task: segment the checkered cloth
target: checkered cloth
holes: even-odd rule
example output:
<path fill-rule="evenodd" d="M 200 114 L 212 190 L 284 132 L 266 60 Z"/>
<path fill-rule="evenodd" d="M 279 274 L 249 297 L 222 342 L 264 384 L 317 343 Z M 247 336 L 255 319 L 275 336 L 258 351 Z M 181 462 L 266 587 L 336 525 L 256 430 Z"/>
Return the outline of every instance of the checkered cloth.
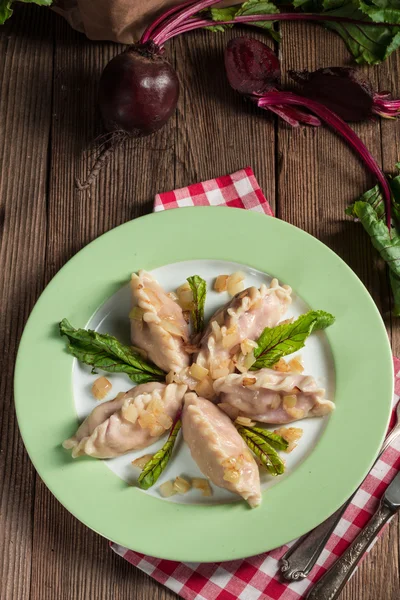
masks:
<path fill-rule="evenodd" d="M 273 216 L 273 213 L 269 204 L 262 192 L 251 168 L 248 167 L 230 175 L 224 176 L 165 193 L 157 194 L 155 198 L 154 211 L 157 212 L 173 208 L 195 206 L 215 206 L 220 205 L 251 210 Z"/>
<path fill-rule="evenodd" d="M 349 506 L 308 578 L 290 584 L 281 582 L 278 573 L 278 561 L 293 542 L 275 550 L 245 559 L 219 563 L 180 563 L 146 556 L 111 543 L 112 550 L 187 600 L 298 600 L 304 597 L 311 586 L 342 553 L 368 521 L 378 506 L 379 499 L 390 482 L 400 468 L 400 440 L 387 450 L 371 471 Z M 222 177 L 156 196 L 153 210 L 157 211 L 185 206 L 210 205 L 224 205 L 253 210 L 273 216 L 271 209 L 260 189 L 251 168 L 248 167 L 229 176 Z M 400 398 L 400 360 L 394 357 L 395 377 L 395 394 L 393 400 L 393 408 Z M 391 427 L 395 423 L 393 413 Z"/>

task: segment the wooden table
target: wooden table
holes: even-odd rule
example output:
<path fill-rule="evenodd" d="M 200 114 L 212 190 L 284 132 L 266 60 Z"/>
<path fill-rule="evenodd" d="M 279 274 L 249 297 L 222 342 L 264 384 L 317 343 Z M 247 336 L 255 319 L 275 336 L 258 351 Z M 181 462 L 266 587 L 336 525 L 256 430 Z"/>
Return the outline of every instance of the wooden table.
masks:
<path fill-rule="evenodd" d="M 0 433 L 1 506 L 0 519 L 0 597 L 5 600 L 151 600 L 171 600 L 178 597 L 109 551 L 106 541 L 82 525 L 57 502 L 34 471 L 21 440 L 14 413 L 12 383 L 15 354 L 26 319 L 43 288 L 68 259 L 90 241 L 111 228 L 151 211 L 154 194 L 251 166 L 278 216 L 316 236 L 340 255 L 362 279 L 385 317 L 394 352 L 400 354 L 400 321 L 390 319 L 387 274 L 379 264 L 364 231 L 344 216 L 344 208 L 371 183 L 358 159 L 329 130 L 305 128 L 293 129 L 246 104 L 230 90 L 224 75 L 223 50 L 228 39 L 239 33 L 216 34 L 197 32 L 168 43 L 167 52 L 181 79 L 182 91 L 176 116 L 156 135 L 140 141 L 132 141 L 116 152 L 89 192 L 77 192 L 74 180 L 85 176 L 92 162 L 93 141 L 102 131 L 96 108 L 96 87 L 101 69 L 118 50 L 115 44 L 90 42 L 49 10 L 30 6 L 18 6 L 13 17 L 0 31 L 0 168 L 1 285 L 0 338 L 1 342 Z M 399 600 L 399 523 L 395 519 L 342 593 L 341 600 Z M 349 63 L 349 54 L 340 38 L 318 26 L 285 22 L 281 28 L 283 39 L 280 49 L 283 69 L 340 65 Z M 399 157 L 400 123 L 377 121 L 355 127 L 385 170 L 391 170 Z M 400 53 L 381 66 L 364 70 L 378 90 L 390 89 L 399 95 Z M 261 39 L 268 39 L 261 32 L 250 32 Z"/>

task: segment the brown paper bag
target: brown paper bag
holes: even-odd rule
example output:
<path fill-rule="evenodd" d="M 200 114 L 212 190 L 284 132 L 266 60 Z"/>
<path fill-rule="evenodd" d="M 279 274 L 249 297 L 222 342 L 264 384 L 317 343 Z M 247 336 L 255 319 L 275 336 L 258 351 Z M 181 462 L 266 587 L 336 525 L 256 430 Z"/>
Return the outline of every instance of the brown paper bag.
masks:
<path fill-rule="evenodd" d="M 157 15 L 168 9 L 168 7 L 182 3 L 184 0 L 56 0 L 52 8 L 67 20 L 73 28 L 86 34 L 89 39 L 96 40 L 108 40 L 128 44 L 137 41 L 144 30 L 154 19 Z M 217 6 L 227 6 L 240 3 L 244 0 L 225 0 Z"/>

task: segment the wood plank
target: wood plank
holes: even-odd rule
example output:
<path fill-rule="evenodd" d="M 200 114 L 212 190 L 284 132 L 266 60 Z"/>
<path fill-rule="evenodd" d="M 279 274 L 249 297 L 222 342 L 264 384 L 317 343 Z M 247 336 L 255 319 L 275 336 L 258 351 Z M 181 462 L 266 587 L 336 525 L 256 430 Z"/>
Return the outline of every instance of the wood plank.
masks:
<path fill-rule="evenodd" d="M 208 83 L 205 60 L 210 60 L 215 51 L 206 44 L 209 39 L 222 56 L 222 37 L 198 34 L 187 40 L 169 44 L 168 53 L 173 65 L 179 52 L 178 74 L 184 83 L 177 115 L 159 134 L 143 140 L 129 142 L 125 148 L 116 152 L 89 193 L 79 194 L 74 188 L 74 174 L 82 177 L 88 168 L 88 161 L 82 161 L 81 152 L 100 132 L 101 126 L 93 109 L 97 79 L 101 68 L 118 49 L 112 44 L 96 44 L 73 32 L 60 21 L 56 28 L 57 45 L 55 57 L 55 72 L 49 212 L 48 257 L 46 279 L 50 278 L 78 249 L 103 232 L 120 223 L 151 210 L 153 197 L 156 192 L 230 172 L 250 164 L 261 172 L 260 181 L 267 183 L 270 199 L 274 196 L 273 124 L 260 117 L 264 130 L 254 122 L 254 111 L 244 111 L 241 118 L 242 102 L 235 98 L 224 79 L 218 76 Z M 159 599 L 166 600 L 177 596 L 161 587 L 108 551 L 104 540 L 88 530 L 66 512 L 40 482 L 36 491 L 32 599 L 71 598 L 70 582 L 80 582 L 73 590 L 73 598 L 109 598 L 112 593 L 124 598 L 132 595 L 132 586 L 139 586 L 141 600 L 152 597 L 158 591 Z M 253 135 L 264 152 L 260 154 L 252 141 Z M 202 86 L 207 83 L 210 93 L 204 96 Z M 222 143 L 215 144 L 216 134 L 222 135 Z M 270 132 L 271 140 L 264 134 Z"/>
<path fill-rule="evenodd" d="M 373 181 L 360 161 L 340 138 L 325 127 L 292 129 L 285 124 L 279 124 L 278 152 L 282 162 L 279 185 L 279 216 L 311 233 L 329 246 L 343 258 L 364 282 L 380 308 L 387 312 L 389 308 L 384 270 L 371 269 L 374 260 L 374 252 L 361 227 L 355 227 L 352 221 L 344 215 L 344 210 L 355 197 L 373 185 Z M 311 70 L 325 66 L 344 65 L 349 62 L 348 52 L 341 39 L 333 33 L 311 24 L 285 23 L 283 27 L 283 37 L 281 47 L 282 70 L 307 68 Z M 354 129 L 377 159 L 381 161 L 380 123 L 373 122 L 354 125 Z M 376 78 L 376 70 L 364 68 L 365 72 L 373 83 Z"/>
<path fill-rule="evenodd" d="M 0 262 L 2 269 L 0 288 L 0 335 L 2 351 L 0 355 L 0 479 L 2 483 L 0 487 L 0 565 L 1 597 L 5 600 L 17 599 L 28 600 L 30 589 L 32 538 L 32 511 L 35 486 L 34 471 L 20 438 L 15 416 L 12 387 L 15 357 L 22 330 L 31 309 L 43 286 L 46 236 L 46 187 L 48 143 L 51 119 L 51 89 L 53 62 L 53 40 L 48 12 L 16 9 L 15 15 L 0 31 L 0 166 Z"/>
<path fill-rule="evenodd" d="M 141 140 L 132 140 L 116 152 L 100 173 L 97 181 L 89 191 L 81 193 L 76 190 L 75 177 L 85 178 L 92 162 L 90 144 L 102 131 L 96 107 L 96 90 L 100 72 L 110 58 L 121 50 L 117 45 L 91 42 L 71 29 L 61 18 L 54 23 L 56 40 L 53 94 L 54 98 L 52 132 L 51 167 L 49 182 L 47 259 L 45 276 L 47 282 L 70 257 L 86 244 L 104 232 L 132 218 L 151 211 L 153 197 L 158 190 L 174 188 L 174 144 L 176 123 L 174 119 L 162 131 L 151 137 Z M 176 597 L 108 549 L 107 541 L 88 529 L 66 511 L 50 493 L 42 482 L 38 481 L 36 489 L 34 517 L 31 600 L 102 600 L 131 598 L 169 600 Z"/>
<path fill-rule="evenodd" d="M 238 35 L 237 31 L 231 30 L 223 34 L 200 31 L 193 32 L 176 40 L 177 70 L 181 82 L 182 92 L 177 114 L 176 186 L 180 187 L 196 182 L 231 173 L 247 166 L 251 166 L 264 193 L 274 208 L 275 202 L 275 135 L 274 120 L 268 117 L 233 91 L 228 84 L 224 67 L 224 50 L 229 39 Z M 259 39 L 267 39 L 260 31 L 254 31 L 253 35 Z"/>
<path fill-rule="evenodd" d="M 342 257 L 364 282 L 384 316 L 390 332 L 391 321 L 389 295 L 385 270 L 378 261 L 369 240 L 362 230 L 344 216 L 344 210 L 357 195 L 371 186 L 372 181 L 354 154 L 331 132 L 325 129 L 316 130 L 303 128 L 295 131 L 284 124 L 279 124 L 278 151 L 282 164 L 279 181 L 278 204 L 278 213 L 280 217 L 304 229 L 323 241 Z M 349 55 L 341 39 L 334 34 L 314 25 L 308 24 L 285 23 L 282 27 L 283 38 L 280 50 L 283 71 L 307 68 L 311 70 L 322 67 L 345 65 L 349 63 Z M 398 598 L 399 582 L 398 547 L 400 538 L 394 522 L 375 547 L 341 594 L 341 600 L 359 600 L 361 590 L 363 600 L 394 600 Z M 382 139 L 385 168 L 395 162 L 399 125 L 371 123 L 353 125 L 355 130 L 378 160 L 382 162 L 381 129 L 385 132 Z M 377 89 L 386 89 L 382 82 L 389 82 L 389 72 L 392 76 L 390 88 L 395 89 L 397 85 L 396 75 L 398 67 L 397 58 L 386 65 L 375 69 L 364 67 L 364 72 Z"/>
<path fill-rule="evenodd" d="M 131 141 L 114 155 L 91 191 L 83 194 L 76 191 L 73 177 L 86 175 L 90 162 L 87 149 L 102 128 L 94 110 L 96 82 L 103 64 L 118 51 L 117 45 L 92 43 L 74 32 L 61 20 L 42 10 L 25 6 L 0 34 L 0 52 L 5 59 L 0 66 L 0 126 L 4 141 L 0 148 L 3 236 L 0 251 L 0 261 L 9 277 L 1 292 L 3 310 L 0 319 L 0 330 L 9 354 L 3 358 L 2 398 L 10 398 L 13 354 L 29 309 L 43 286 L 68 259 L 86 243 L 117 224 L 151 210 L 153 193 L 236 170 L 250 163 L 269 199 L 275 201 L 274 123 L 230 92 L 216 65 L 222 66 L 222 50 L 228 38 L 199 32 L 168 45 L 168 53 L 177 67 L 184 86 L 176 120 L 156 135 L 145 140 Z M 0 467 L 5 473 L 1 499 L 0 530 L 4 534 L 1 560 L 2 590 L 7 599 L 74 600 L 125 598 L 172 600 L 176 596 L 109 551 L 106 541 L 84 527 L 55 500 L 38 478 L 32 526 L 32 498 L 34 483 L 31 466 L 20 443 L 9 403 L 2 401 Z M 343 222 L 343 209 L 351 198 L 348 190 L 364 190 L 367 180 L 360 166 L 328 132 L 296 132 L 280 127 L 280 150 L 285 154 L 279 192 L 279 215 L 321 237 L 345 258 L 366 282 L 378 304 L 387 310 L 385 272 L 372 271 L 373 253 L 360 228 Z M 363 600 L 394 600 L 398 592 L 398 533 L 392 524 L 341 596 L 343 600 L 358 600 L 363 589 Z M 285 33 L 291 42 L 282 49 L 290 67 L 328 65 L 333 56 L 344 61 L 345 55 L 339 47 L 342 42 L 309 26 L 296 41 L 296 32 Z M 53 91 L 54 99 L 49 187 L 47 261 L 44 269 L 46 230 L 46 149 L 50 127 L 53 32 L 57 37 Z M 385 167 L 397 160 L 391 124 L 382 125 Z M 370 148 L 380 154 L 379 140 L 372 125 L 359 128 Z M 392 329 L 395 348 L 400 342 L 397 322 Z M 313 185 L 306 185 L 300 174 L 305 173 Z M 332 187 L 332 161 L 336 169 Z M 301 212 L 297 203 L 304 196 Z M 391 74 L 398 73 L 397 61 Z"/>
<path fill-rule="evenodd" d="M 400 133 L 400 121 L 394 122 L 382 119 L 381 124 L 382 154 L 382 159 L 383 167 L 386 172 L 393 172 L 395 164 L 399 161 Z M 379 90 L 391 90 L 394 98 L 400 98 L 400 92 L 399 76 L 400 68 L 400 57 L 398 52 L 391 56 L 389 60 L 380 67 L 378 74 Z M 393 534 L 393 542 L 389 550 L 394 554 L 393 562 L 397 554 L 397 594 L 399 593 L 400 585 L 400 518 L 396 516 L 397 526 L 397 548 L 396 545 L 396 538 L 393 531 L 396 524 L 393 524 L 390 533 Z M 391 318 L 391 339 L 393 352 L 396 356 L 400 357 L 400 319 Z"/>

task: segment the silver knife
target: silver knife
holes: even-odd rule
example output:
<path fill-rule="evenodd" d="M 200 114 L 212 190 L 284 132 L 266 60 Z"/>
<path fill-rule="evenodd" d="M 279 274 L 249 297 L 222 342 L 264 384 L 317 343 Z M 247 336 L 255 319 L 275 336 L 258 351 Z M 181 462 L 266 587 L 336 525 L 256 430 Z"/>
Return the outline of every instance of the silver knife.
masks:
<path fill-rule="evenodd" d="M 307 600 L 335 600 L 339 595 L 345 584 L 355 569 L 362 556 L 378 533 L 384 525 L 400 508 L 400 471 L 389 486 L 384 495 L 376 512 L 365 527 L 359 534 L 348 548 L 343 554 L 318 581 L 312 588 L 307 596 Z"/>

